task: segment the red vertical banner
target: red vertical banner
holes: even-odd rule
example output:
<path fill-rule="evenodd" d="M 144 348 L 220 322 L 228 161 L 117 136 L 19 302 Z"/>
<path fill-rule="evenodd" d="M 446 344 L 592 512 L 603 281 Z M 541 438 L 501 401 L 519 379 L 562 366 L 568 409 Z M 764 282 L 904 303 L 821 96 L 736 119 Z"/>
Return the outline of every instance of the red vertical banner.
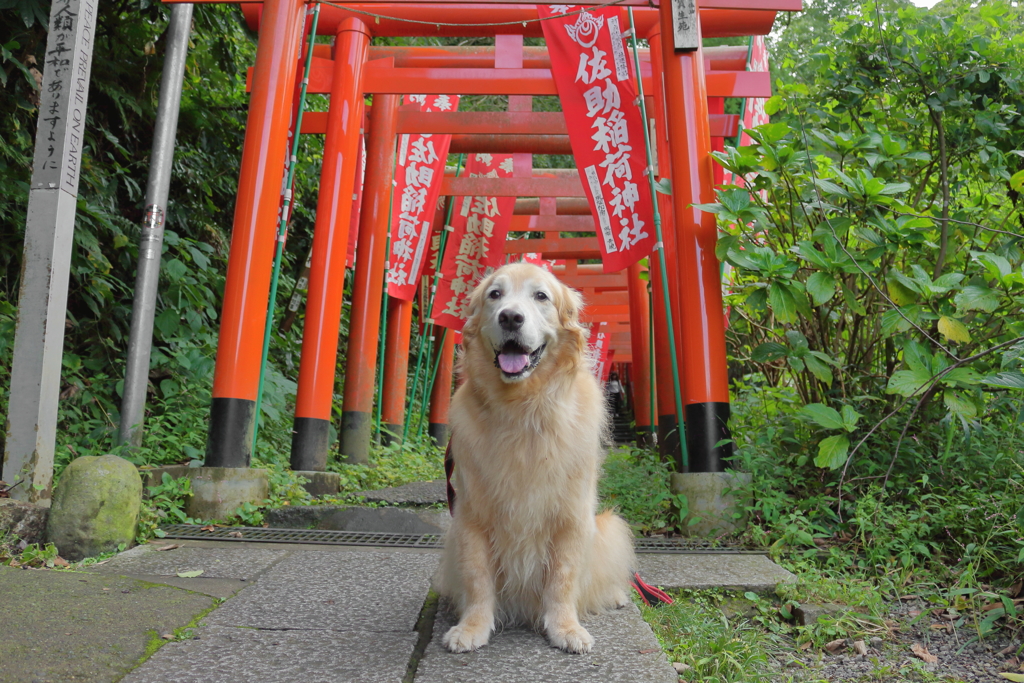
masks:
<path fill-rule="evenodd" d="M 412 300 L 429 251 L 431 225 L 439 193 L 452 135 L 404 134 L 399 139 L 398 156 L 395 172 L 395 184 L 391 228 L 391 246 L 387 279 L 389 296 L 403 300 Z M 459 103 L 459 95 L 405 95 L 405 105 L 419 105 L 419 110 L 425 112 L 456 111 Z"/>
<path fill-rule="evenodd" d="M 766 98 L 752 98 L 748 97 L 743 100 L 742 124 L 737 147 L 751 145 L 753 140 L 744 130 L 752 128 L 771 122 L 765 108 Z M 758 72 L 769 72 L 767 47 L 763 36 L 754 36 L 751 40 L 747 64 L 747 71 Z M 734 176 L 731 172 L 725 171 L 724 183 L 744 186 L 743 178 Z"/>
<path fill-rule="evenodd" d="M 580 6 L 537 5 L 539 17 L 557 17 L 541 22 L 551 61 L 552 71 L 567 124 L 570 142 L 583 185 L 595 218 L 605 272 L 617 272 L 651 254 L 656 242 L 653 218 L 653 206 L 648 179 L 644 131 L 631 62 L 628 58 L 620 24 L 621 10 L 610 7 L 563 16 Z"/>
<path fill-rule="evenodd" d="M 742 124 L 737 146 L 750 146 L 754 140 L 746 133 L 746 129 L 752 128 L 771 122 L 764 108 L 766 102 L 766 98 L 745 98 L 743 104 L 743 110 L 741 118 Z M 764 72 L 769 72 L 768 53 L 765 41 L 763 36 L 753 36 L 751 40 L 747 64 L 747 71 Z M 732 286 L 735 281 L 734 269 L 730 263 L 722 262 L 722 278 L 723 297 L 732 294 Z M 723 179 L 725 185 L 745 186 L 745 179 L 726 170 Z M 725 325 L 728 329 L 730 307 L 726 307 Z M 761 197 L 767 202 L 767 191 L 761 190 Z"/>
<path fill-rule="evenodd" d="M 448 239 L 442 261 L 440 277 L 431 316 L 436 324 L 460 331 L 465 323 L 470 294 L 483 278 L 489 269 L 498 267 L 504 260 L 504 244 L 511 222 L 515 201 L 515 197 L 455 197 L 451 225 L 452 231 Z M 512 178 L 513 156 L 509 154 L 480 154 L 469 155 L 463 175 L 471 177 Z"/>
<path fill-rule="evenodd" d="M 554 266 L 563 265 L 566 263 L 563 259 L 544 259 L 542 254 L 538 253 L 524 253 L 521 258 L 522 262 L 536 265 L 550 272 L 553 272 Z"/>
<path fill-rule="evenodd" d="M 366 166 L 366 158 L 365 135 L 361 135 L 357 160 L 358 165 L 354 183 L 352 209 L 349 226 L 346 264 L 346 268 L 352 268 L 354 263 L 358 232 L 359 218 L 363 196 L 364 183 Z"/>
<path fill-rule="evenodd" d="M 606 332 L 607 328 L 607 324 L 602 322 L 592 325 L 591 332 L 588 343 L 593 361 L 593 372 L 596 378 L 602 383 L 606 381 L 609 374 L 611 365 L 609 356 L 610 342 L 610 335 Z"/>

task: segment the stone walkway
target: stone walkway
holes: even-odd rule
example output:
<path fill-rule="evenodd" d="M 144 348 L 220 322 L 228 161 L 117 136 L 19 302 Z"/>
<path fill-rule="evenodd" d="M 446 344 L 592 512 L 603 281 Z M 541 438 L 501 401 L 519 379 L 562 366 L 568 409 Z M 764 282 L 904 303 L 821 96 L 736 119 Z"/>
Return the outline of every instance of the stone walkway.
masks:
<path fill-rule="evenodd" d="M 591 654 L 579 656 L 552 649 L 541 635 L 526 629 L 508 629 L 493 636 L 490 644 L 477 652 L 454 655 L 440 647 L 440 637 L 456 618 L 448 605 L 435 599 L 428 587 L 439 558 L 438 551 L 232 542 L 166 540 L 129 550 L 87 573 L 0 571 L 0 593 L 41 591 L 44 582 L 70 589 L 60 606 L 36 604 L 36 609 L 49 613 L 45 638 L 38 636 L 31 601 L 3 617 L 22 636 L 0 637 L 0 681 L 122 681 L 130 683 L 320 682 L 525 683 L 539 681 L 676 683 L 678 677 L 634 605 L 594 618 L 585 624 L 597 641 Z M 641 555 L 641 570 L 651 582 L 667 586 L 705 585 L 723 576 L 729 586 L 747 590 L 770 589 L 791 576 L 760 555 Z M 177 636 L 124 676 L 165 634 L 177 629 Z M 199 577 L 183 578 L 177 574 L 202 570 Z M 79 624 L 67 620 L 77 612 Z M 31 658 L 24 647 L 33 642 Z"/>

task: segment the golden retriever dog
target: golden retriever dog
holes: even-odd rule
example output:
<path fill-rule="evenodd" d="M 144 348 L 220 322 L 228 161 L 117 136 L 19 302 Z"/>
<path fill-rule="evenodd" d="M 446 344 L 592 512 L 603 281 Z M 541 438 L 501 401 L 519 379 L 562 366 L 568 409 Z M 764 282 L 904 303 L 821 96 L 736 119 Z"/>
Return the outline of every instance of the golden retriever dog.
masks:
<path fill-rule="evenodd" d="M 483 280 L 471 297 L 458 370 L 463 381 L 452 400 L 450 412 L 453 483 L 457 496 L 436 583 L 440 593 L 453 599 L 461 620 L 444 635 L 443 643 L 452 652 L 466 652 L 485 646 L 497 624 L 528 624 L 544 632 L 552 645 L 574 654 L 591 650 L 594 640 L 578 619 L 628 602 L 630 569 L 634 564 L 632 533 L 624 521 L 609 511 L 597 514 L 597 486 L 607 420 L 606 404 L 587 352 L 588 331 L 579 322 L 582 297 L 539 266 L 519 263 L 504 266 Z"/>

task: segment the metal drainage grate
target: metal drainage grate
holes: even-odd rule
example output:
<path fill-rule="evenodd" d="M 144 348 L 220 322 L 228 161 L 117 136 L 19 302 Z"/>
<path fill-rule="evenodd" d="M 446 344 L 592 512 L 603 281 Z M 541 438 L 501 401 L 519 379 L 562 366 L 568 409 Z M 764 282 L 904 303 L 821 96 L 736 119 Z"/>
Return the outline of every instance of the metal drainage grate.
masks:
<path fill-rule="evenodd" d="M 386 547 L 438 549 L 442 547 L 442 536 L 437 534 L 401 534 L 393 533 L 295 529 L 241 527 L 214 527 L 178 524 L 161 527 L 167 538 L 176 539 L 263 542 Z"/>
<path fill-rule="evenodd" d="M 166 538 L 180 540 L 209 540 L 354 546 L 438 549 L 444 545 L 440 534 L 404 534 L 377 532 L 241 527 L 216 527 L 178 524 L 161 526 Z M 642 537 L 635 539 L 635 548 L 638 553 L 709 554 L 765 554 L 760 551 L 754 551 L 734 546 L 715 546 L 708 541 L 696 539 Z"/>

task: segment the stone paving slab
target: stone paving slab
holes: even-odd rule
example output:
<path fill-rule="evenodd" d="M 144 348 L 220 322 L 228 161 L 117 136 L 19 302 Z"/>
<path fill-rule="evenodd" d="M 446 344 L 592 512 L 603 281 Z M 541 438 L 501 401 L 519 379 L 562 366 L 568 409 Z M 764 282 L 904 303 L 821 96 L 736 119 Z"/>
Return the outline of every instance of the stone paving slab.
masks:
<path fill-rule="evenodd" d="M 359 492 L 353 495 L 364 497 L 367 502 L 381 503 L 391 505 L 424 505 L 446 504 L 447 500 L 446 480 L 441 479 L 431 481 L 421 482 L 415 482 L 401 486 L 371 491 Z"/>
<path fill-rule="evenodd" d="M 142 574 L 174 576 L 179 572 L 202 570 L 204 578 L 228 578 L 252 581 L 269 567 L 286 556 L 291 550 L 268 547 L 225 547 L 221 548 L 181 546 L 172 550 L 158 551 L 158 547 L 175 543 L 168 541 L 164 543 L 141 545 L 118 555 L 102 565 L 95 566 L 95 571 L 118 574 Z"/>
<path fill-rule="evenodd" d="M 209 616 L 205 623 L 227 626 L 280 629 L 321 629 L 341 631 L 413 632 L 429 589 L 430 578 L 437 566 L 439 553 L 341 549 L 334 551 L 297 551 L 290 554 L 261 576 L 255 586 L 241 593 Z"/>
<path fill-rule="evenodd" d="M 154 638 L 188 624 L 198 615 L 213 605 L 212 597 L 165 586 L 148 584 L 126 577 L 86 573 L 11 569 L 0 565 L 0 683 L 53 683 L 69 681 L 80 683 L 106 683 L 120 679 L 144 654 Z"/>
<path fill-rule="evenodd" d="M 403 680 L 417 637 L 417 633 L 387 633 L 356 631 L 341 632 L 308 630 L 270 631 L 219 626 L 210 626 L 196 630 L 197 639 L 167 644 L 136 670 L 123 679 L 123 683 L 399 683 Z"/>
<path fill-rule="evenodd" d="M 253 584 L 243 579 L 211 578 L 202 577 L 192 578 L 182 578 L 175 576 L 170 576 L 154 574 L 123 574 L 123 576 L 147 583 L 156 584 L 161 584 L 218 598 L 225 599 L 232 596 L 239 591 Z M 93 573 L 99 573 L 91 570 L 84 570 Z"/>
<path fill-rule="evenodd" d="M 545 637 L 531 630 L 512 628 L 493 634 L 488 645 L 472 653 L 451 654 L 441 644 L 443 634 L 458 621 L 449 604 L 439 607 L 432 638 L 418 666 L 415 683 L 677 683 L 678 675 L 668 662 L 655 636 L 634 605 L 630 606 L 594 617 L 583 623 L 596 641 L 592 652 L 584 655 L 569 654 L 550 646 Z"/>
<path fill-rule="evenodd" d="M 779 566 L 763 555 L 743 554 L 659 554 L 637 553 L 640 576 L 649 584 L 665 588 L 702 589 L 719 588 L 760 593 L 773 592 L 780 583 L 796 582 L 796 576 Z"/>

